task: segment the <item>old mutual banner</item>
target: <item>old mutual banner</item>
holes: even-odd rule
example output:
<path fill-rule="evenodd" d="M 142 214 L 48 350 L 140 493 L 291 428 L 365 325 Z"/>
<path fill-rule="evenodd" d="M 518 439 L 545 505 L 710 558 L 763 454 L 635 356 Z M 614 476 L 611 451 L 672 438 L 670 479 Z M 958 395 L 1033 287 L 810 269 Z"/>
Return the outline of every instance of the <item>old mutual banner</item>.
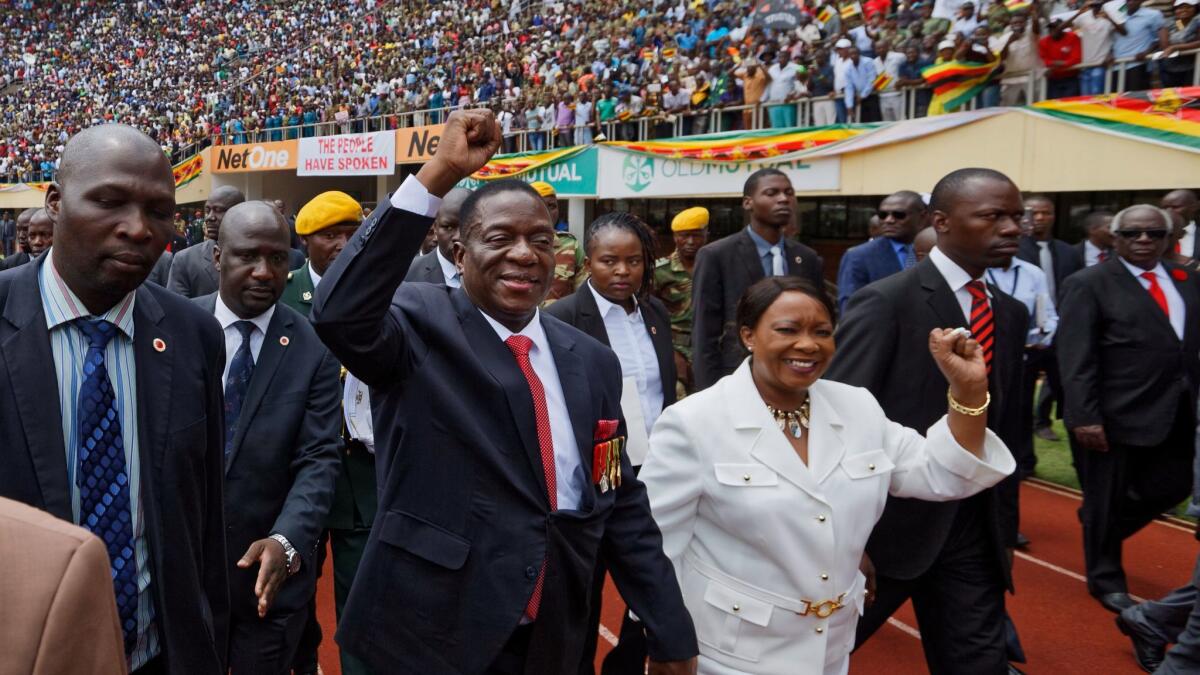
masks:
<path fill-rule="evenodd" d="M 787 174 L 797 192 L 816 191 L 836 191 L 840 185 L 840 159 L 836 157 L 804 161 L 800 159 L 782 160 L 767 159 L 748 162 L 719 162 L 668 158 L 604 147 L 600 147 L 597 193 L 600 198 L 626 198 L 712 196 L 740 196 L 745 179 L 760 168 L 775 168 Z"/>

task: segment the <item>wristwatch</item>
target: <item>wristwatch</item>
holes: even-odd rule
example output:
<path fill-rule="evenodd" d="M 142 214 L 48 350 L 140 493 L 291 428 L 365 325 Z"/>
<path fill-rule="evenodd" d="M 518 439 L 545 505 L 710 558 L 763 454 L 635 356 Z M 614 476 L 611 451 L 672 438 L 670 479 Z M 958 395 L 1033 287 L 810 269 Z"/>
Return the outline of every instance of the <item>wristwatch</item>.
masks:
<path fill-rule="evenodd" d="M 286 568 L 288 576 L 292 576 L 300 570 L 301 564 L 301 558 L 299 554 L 287 539 L 286 537 L 281 534 L 276 533 L 270 535 L 269 538 L 279 543 L 284 549 L 286 564 Z"/>

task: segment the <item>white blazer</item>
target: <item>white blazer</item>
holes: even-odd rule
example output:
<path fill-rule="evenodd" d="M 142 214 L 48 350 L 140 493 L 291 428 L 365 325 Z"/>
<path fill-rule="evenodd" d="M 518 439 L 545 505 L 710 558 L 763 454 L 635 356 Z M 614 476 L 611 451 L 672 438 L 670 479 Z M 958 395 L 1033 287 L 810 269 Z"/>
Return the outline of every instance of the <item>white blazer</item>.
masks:
<path fill-rule="evenodd" d="M 869 390 L 821 380 L 810 388 L 809 465 L 803 463 L 776 424 L 752 380 L 748 361 L 713 386 L 666 409 L 653 428 L 649 453 L 639 476 L 646 486 L 654 518 L 662 531 L 665 552 L 672 560 L 700 642 L 701 675 L 785 675 L 846 673 L 864 596 L 864 578 L 858 569 L 863 550 L 890 494 L 930 500 L 963 499 L 997 483 L 1016 469 L 1011 453 L 997 437 L 988 430 L 982 461 L 956 443 L 944 418 L 928 429 L 928 438 L 889 420 Z M 815 613 L 823 601 L 840 599 L 844 607 L 823 618 Z M 832 604 L 819 608 L 827 614 Z"/>

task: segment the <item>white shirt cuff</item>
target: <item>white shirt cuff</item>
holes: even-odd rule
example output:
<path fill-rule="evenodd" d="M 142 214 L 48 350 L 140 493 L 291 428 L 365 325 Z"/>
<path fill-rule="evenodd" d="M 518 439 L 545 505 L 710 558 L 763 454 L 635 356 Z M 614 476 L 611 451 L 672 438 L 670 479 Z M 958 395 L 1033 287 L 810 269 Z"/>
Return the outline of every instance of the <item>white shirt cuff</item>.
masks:
<path fill-rule="evenodd" d="M 391 205 L 395 208 L 431 218 L 435 217 L 442 203 L 442 199 L 432 195 L 414 174 L 408 176 L 397 190 L 392 194 L 390 199 Z"/>

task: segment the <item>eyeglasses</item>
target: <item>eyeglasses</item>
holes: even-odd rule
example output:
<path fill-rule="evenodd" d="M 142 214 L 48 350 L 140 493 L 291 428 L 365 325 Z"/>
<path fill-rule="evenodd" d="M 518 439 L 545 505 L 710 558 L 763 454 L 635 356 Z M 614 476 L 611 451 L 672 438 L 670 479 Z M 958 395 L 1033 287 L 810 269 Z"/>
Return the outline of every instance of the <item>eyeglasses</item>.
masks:
<path fill-rule="evenodd" d="M 880 210 L 875 214 L 881 221 L 887 219 L 889 215 L 895 220 L 905 220 L 908 216 L 908 212 L 904 211 L 888 211 Z"/>
<path fill-rule="evenodd" d="M 1168 234 L 1168 229 L 1148 229 L 1146 230 L 1119 230 L 1114 233 L 1126 240 L 1137 240 L 1141 235 L 1145 235 L 1152 240 L 1163 240 Z"/>

